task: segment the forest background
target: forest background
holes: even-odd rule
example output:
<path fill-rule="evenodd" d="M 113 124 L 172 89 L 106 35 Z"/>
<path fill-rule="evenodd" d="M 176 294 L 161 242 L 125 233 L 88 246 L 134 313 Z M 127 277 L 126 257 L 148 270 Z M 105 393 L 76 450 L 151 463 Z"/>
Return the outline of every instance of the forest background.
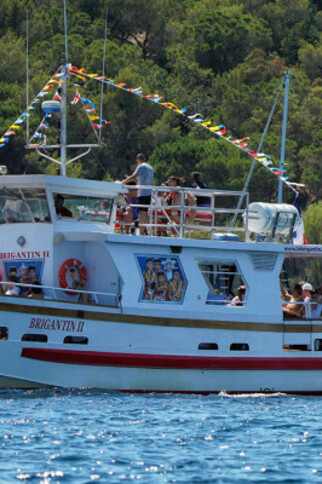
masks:
<path fill-rule="evenodd" d="M 102 73 L 104 24 L 107 17 L 106 76 L 133 88 L 142 87 L 144 94 L 159 93 L 165 101 L 187 108 L 187 114 L 202 113 L 206 119 L 225 126 L 234 138 L 250 137 L 248 147 L 256 151 L 285 72 L 291 71 L 285 164 L 290 181 L 306 184 L 300 192 L 300 199 L 308 242 L 322 244 L 322 0 L 68 0 L 67 8 L 69 62 L 89 73 Z M 104 117 L 112 122 L 102 130 L 103 146 L 82 160 L 68 166 L 67 176 L 108 180 L 121 179 L 135 168 L 135 157 L 138 152 L 144 152 L 156 171 L 156 183 L 160 184 L 170 175 L 184 176 L 190 186 L 192 171 L 199 171 L 210 188 L 238 190 L 242 189 L 253 160 L 240 150 L 174 112 L 129 93 L 110 87 L 104 87 Z M 63 0 L 1 0 L 0 7 L 0 128 L 3 134 L 26 108 L 26 11 L 29 19 L 29 100 L 33 99 L 64 61 Z M 24 150 L 25 134 L 20 130 L 0 152 L 0 164 L 7 165 L 10 173 L 55 173 L 57 165 L 43 161 L 36 153 Z M 251 201 L 277 201 L 277 178 L 261 165 L 255 169 L 249 188 Z M 279 166 L 283 102 L 282 92 L 261 151 L 271 155 L 275 165 Z M 79 105 L 70 106 L 72 128 L 68 142 L 94 142 L 93 131 Z M 83 96 L 100 105 L 100 83 L 86 80 L 86 85 L 71 86 L 68 93 L 71 102 L 77 88 Z M 294 203 L 294 192 L 284 187 L 283 202 Z M 40 123 L 30 116 L 30 133 Z M 49 138 L 59 136 L 53 125 Z"/>

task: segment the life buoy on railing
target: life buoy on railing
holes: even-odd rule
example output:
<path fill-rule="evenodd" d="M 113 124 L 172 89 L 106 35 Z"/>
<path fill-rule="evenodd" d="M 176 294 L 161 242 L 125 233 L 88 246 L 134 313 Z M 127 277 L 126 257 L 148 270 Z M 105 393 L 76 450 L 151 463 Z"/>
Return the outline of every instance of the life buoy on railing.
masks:
<path fill-rule="evenodd" d="M 85 267 L 81 261 L 77 259 L 72 258 L 63 262 L 62 266 L 60 267 L 59 274 L 59 281 L 60 287 L 68 289 L 66 292 L 68 294 L 75 294 L 74 289 L 80 289 L 82 290 L 86 288 L 87 276 L 87 272 Z"/>

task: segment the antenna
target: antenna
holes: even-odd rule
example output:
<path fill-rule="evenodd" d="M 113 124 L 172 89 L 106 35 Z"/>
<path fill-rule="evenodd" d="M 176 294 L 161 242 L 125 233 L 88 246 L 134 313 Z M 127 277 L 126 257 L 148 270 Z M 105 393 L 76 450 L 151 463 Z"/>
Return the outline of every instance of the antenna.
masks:
<path fill-rule="evenodd" d="M 280 163 L 280 168 L 283 172 L 284 168 L 285 152 L 286 134 L 287 128 L 288 106 L 289 85 L 291 73 L 292 72 L 288 71 L 284 72 L 284 73 L 285 84 L 284 93 L 284 106 L 283 110 L 282 133 L 281 140 Z M 278 196 L 277 203 L 282 203 L 283 183 L 281 179 L 279 179 L 278 186 Z"/>
<path fill-rule="evenodd" d="M 28 14 L 28 9 L 26 12 L 26 114 L 27 112 L 26 121 L 26 145 L 28 145 L 29 139 L 29 118 L 28 114 L 29 114 L 28 110 L 29 104 L 29 35 Z"/>
<path fill-rule="evenodd" d="M 67 30 L 66 3 L 66 0 L 64 0 L 64 22 L 65 44 L 65 65 L 63 66 L 62 87 L 61 112 L 60 142 L 61 146 L 60 150 L 61 160 L 60 158 L 61 166 L 61 170 L 60 172 L 61 176 L 66 176 L 66 155 L 67 133 L 67 78 L 69 73 L 68 60 L 68 53 Z"/>
<path fill-rule="evenodd" d="M 267 121 L 259 144 L 257 150 L 257 154 L 261 151 L 263 143 L 270 125 L 280 95 L 284 82 L 284 77 L 280 84 L 269 116 Z M 243 188 L 242 194 L 238 202 L 237 209 L 241 208 L 245 195 L 257 162 L 254 160 L 249 171 L 248 175 Z M 239 213 L 235 213 L 230 227 L 234 227 Z"/>
<path fill-rule="evenodd" d="M 104 79 L 105 71 L 105 66 L 106 48 L 107 28 L 107 26 L 108 8 L 106 11 L 105 21 L 104 34 L 104 43 L 103 56 L 102 75 Z M 102 125 L 103 102 L 103 100 L 104 83 L 102 81 L 101 85 L 101 89 L 100 110 L 100 119 L 99 132 L 99 136 L 98 140 L 101 141 Z"/>
<path fill-rule="evenodd" d="M 64 0 L 64 24 L 65 42 L 65 63 L 68 64 L 68 51 L 67 34 L 67 25 L 66 8 L 66 0 Z"/>

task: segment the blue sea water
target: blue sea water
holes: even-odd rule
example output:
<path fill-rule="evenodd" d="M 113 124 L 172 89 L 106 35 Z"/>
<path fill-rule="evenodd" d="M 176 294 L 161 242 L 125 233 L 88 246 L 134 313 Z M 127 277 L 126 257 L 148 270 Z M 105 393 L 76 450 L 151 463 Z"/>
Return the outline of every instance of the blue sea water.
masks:
<path fill-rule="evenodd" d="M 150 483 L 307 483 L 322 482 L 322 398 L 275 395 L 250 395 L 229 396 L 224 394 L 208 396 L 173 394 L 126 394 L 92 390 L 41 389 L 30 391 L 0 391 L 0 482 L 55 483 L 127 483 L 131 482 Z"/>

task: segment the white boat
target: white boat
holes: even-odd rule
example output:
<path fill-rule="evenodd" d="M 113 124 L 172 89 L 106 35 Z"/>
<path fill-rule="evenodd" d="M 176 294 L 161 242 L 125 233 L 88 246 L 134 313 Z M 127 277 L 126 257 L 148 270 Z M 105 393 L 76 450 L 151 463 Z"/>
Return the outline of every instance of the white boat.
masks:
<path fill-rule="evenodd" d="M 41 386 L 91 387 L 130 392 L 193 392 L 204 393 L 277 392 L 322 394 L 322 318 L 318 313 L 313 320 L 310 304 L 305 304 L 301 318 L 287 310 L 281 298 L 280 277 L 284 261 L 293 258 L 322 257 L 322 247 L 317 245 L 294 245 L 291 237 L 299 215 L 295 207 L 283 204 L 249 204 L 246 193 L 208 190 L 204 193 L 212 200 L 209 208 L 198 208 L 194 224 L 188 223 L 184 214 L 192 208 L 184 205 L 185 192 L 194 190 L 182 188 L 181 221 L 178 225 L 168 225 L 169 215 L 157 201 L 159 192 L 170 188 L 152 187 L 155 203 L 149 207 L 150 217 L 146 236 L 123 234 L 117 206 L 121 195 L 128 191 L 122 184 L 44 175 L 1 175 L 0 180 L 0 267 L 4 292 L 10 274 L 17 274 L 21 295 L 0 295 L 0 386 L 4 388 L 29 388 Z M 30 288 L 37 289 L 28 275 L 40 281 L 43 296 L 29 297 Z M 164 220 L 168 237 L 155 236 L 159 216 Z M 54 201 L 60 196 L 68 210 L 57 215 Z M 244 199 L 243 207 L 235 209 L 230 200 L 238 201 L 242 195 Z M 239 286 L 244 286 L 241 301 L 234 301 Z M 228 222 L 236 213 L 240 222 L 233 225 Z"/>

